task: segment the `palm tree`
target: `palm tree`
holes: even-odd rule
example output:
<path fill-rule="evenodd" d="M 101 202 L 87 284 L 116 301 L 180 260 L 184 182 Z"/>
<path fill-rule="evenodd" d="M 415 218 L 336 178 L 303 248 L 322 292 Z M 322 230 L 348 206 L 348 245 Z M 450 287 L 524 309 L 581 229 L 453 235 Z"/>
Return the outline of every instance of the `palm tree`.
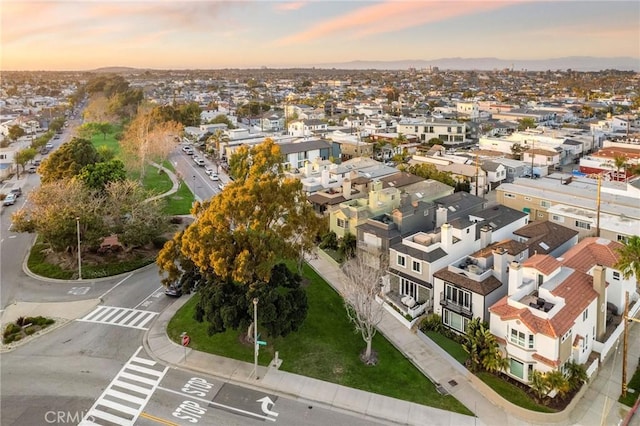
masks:
<path fill-rule="evenodd" d="M 541 403 L 544 398 L 549 392 L 549 385 L 546 379 L 545 375 L 538 370 L 534 370 L 530 377 L 530 381 L 529 385 L 534 393 L 536 397 L 538 403 Z"/>
<path fill-rule="evenodd" d="M 628 279 L 635 275 L 637 286 L 640 287 L 640 236 L 635 235 L 628 238 L 624 243 L 623 247 L 617 250 L 619 257 L 617 263 L 613 266 L 620 271 L 625 279 Z"/>
<path fill-rule="evenodd" d="M 621 155 L 616 155 L 615 157 L 614 155 L 613 165 L 616 169 L 616 180 L 620 180 L 618 178 L 620 169 L 626 170 L 627 166 L 628 166 L 627 159 L 625 156 Z M 625 175 L 626 177 L 626 172 Z"/>
<path fill-rule="evenodd" d="M 547 383 L 550 390 L 556 390 L 557 394 L 560 398 L 564 398 L 569 391 L 570 387 L 569 381 L 562 371 L 558 370 L 553 370 L 545 373 L 545 380 Z"/>
<path fill-rule="evenodd" d="M 588 376 L 584 367 L 582 364 L 579 364 L 574 361 L 570 361 L 566 366 L 566 372 L 569 383 L 570 390 L 575 390 L 579 388 L 582 384 L 587 382 Z"/>

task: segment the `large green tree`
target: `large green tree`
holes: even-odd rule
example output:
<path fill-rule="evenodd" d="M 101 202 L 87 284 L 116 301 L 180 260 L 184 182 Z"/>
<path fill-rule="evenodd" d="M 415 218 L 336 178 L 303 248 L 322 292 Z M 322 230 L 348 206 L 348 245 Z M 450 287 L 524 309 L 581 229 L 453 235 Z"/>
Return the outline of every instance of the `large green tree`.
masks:
<path fill-rule="evenodd" d="M 21 166 L 24 172 L 26 163 L 35 158 L 36 154 L 36 150 L 33 148 L 26 148 L 16 152 L 15 157 L 15 162 L 17 166 L 17 178 L 20 179 L 20 168 Z"/>
<path fill-rule="evenodd" d="M 41 177 L 41 181 L 45 183 L 72 177 L 78 175 L 85 166 L 101 161 L 100 156 L 95 148 L 89 140 L 78 138 L 73 138 L 72 140 L 64 144 L 58 149 L 49 155 L 42 163 L 39 169 Z"/>
<path fill-rule="evenodd" d="M 204 274 L 218 277 L 218 282 L 232 282 L 241 287 L 244 294 L 252 294 L 260 283 L 269 283 L 274 266 L 285 259 L 295 260 L 310 246 L 306 244 L 306 239 L 313 239 L 315 235 L 303 234 L 307 226 L 314 227 L 314 221 L 320 221 L 315 215 L 311 216 L 308 209 L 302 209 L 301 205 L 307 202 L 299 180 L 285 177 L 282 166 L 282 156 L 278 145 L 268 138 L 263 143 L 252 148 L 242 147 L 230 158 L 230 173 L 235 179 L 221 193 L 201 205 L 195 206 L 196 221 L 164 247 L 158 257 L 158 263 L 161 269 L 169 274 L 169 279 L 173 281 L 179 278 L 180 270 L 177 266 L 181 256 L 188 258 Z"/>
<path fill-rule="evenodd" d="M 78 176 L 86 186 L 93 189 L 104 190 L 110 182 L 122 181 L 126 179 L 126 171 L 123 162 L 117 159 L 104 162 L 99 162 L 85 166 L 80 172 Z"/>
<path fill-rule="evenodd" d="M 19 138 L 25 135 L 26 133 L 24 129 L 18 125 L 13 125 L 9 128 L 8 132 L 8 136 L 11 141 L 15 141 Z"/>

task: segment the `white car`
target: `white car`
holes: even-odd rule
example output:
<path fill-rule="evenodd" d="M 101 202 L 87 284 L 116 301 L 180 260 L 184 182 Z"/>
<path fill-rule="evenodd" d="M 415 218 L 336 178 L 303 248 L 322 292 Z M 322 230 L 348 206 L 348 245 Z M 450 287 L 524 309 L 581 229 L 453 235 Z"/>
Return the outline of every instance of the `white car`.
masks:
<path fill-rule="evenodd" d="M 224 190 L 225 186 L 225 184 L 221 182 L 218 185 L 218 186 L 220 190 Z"/>
<path fill-rule="evenodd" d="M 182 150 L 188 155 L 192 155 L 194 152 L 193 148 L 190 146 L 183 146 Z"/>
<path fill-rule="evenodd" d="M 215 181 L 219 181 L 219 177 L 218 174 L 214 173 L 209 174 L 210 180 Z"/>
<path fill-rule="evenodd" d="M 3 203 L 6 207 L 7 206 L 15 204 L 15 202 L 17 197 L 14 193 L 9 193 L 5 198 Z"/>
<path fill-rule="evenodd" d="M 198 166 L 203 167 L 205 166 L 205 160 L 199 157 L 194 157 L 194 161 Z"/>
<path fill-rule="evenodd" d="M 205 174 L 208 174 L 206 175 L 211 176 L 213 173 L 214 175 L 214 170 L 210 167 L 206 166 L 205 169 Z"/>

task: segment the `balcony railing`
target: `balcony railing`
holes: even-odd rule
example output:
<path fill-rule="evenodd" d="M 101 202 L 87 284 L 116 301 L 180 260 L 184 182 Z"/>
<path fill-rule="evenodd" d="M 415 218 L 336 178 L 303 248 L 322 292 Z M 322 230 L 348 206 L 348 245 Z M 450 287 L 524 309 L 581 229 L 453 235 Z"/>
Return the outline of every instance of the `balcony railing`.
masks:
<path fill-rule="evenodd" d="M 448 310 L 465 316 L 472 317 L 473 315 L 471 304 L 468 308 L 458 302 L 446 298 L 444 291 L 440 293 L 440 305 Z"/>

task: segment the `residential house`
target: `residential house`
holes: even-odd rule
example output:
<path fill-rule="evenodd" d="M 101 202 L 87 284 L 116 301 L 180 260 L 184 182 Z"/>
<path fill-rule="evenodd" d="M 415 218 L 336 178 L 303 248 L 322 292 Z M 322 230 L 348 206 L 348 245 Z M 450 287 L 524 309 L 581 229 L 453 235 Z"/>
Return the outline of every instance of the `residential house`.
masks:
<path fill-rule="evenodd" d="M 417 136 L 418 140 L 422 142 L 426 142 L 434 138 L 440 139 L 445 146 L 453 146 L 462 144 L 468 141 L 467 134 L 468 132 L 466 123 L 453 120 L 439 119 L 431 118 L 429 119 L 422 119 L 402 120 L 398 123 L 397 128 L 398 133 L 405 135 L 413 135 Z"/>
<path fill-rule="evenodd" d="M 606 331 L 606 282 L 604 268 L 598 265 L 593 277 L 583 272 L 564 266 L 552 256 L 539 254 L 531 257 L 522 263 L 512 262 L 509 267 L 508 295 L 489 308 L 490 314 L 490 331 L 496 338 L 509 361 L 506 374 L 523 383 L 530 383 L 534 370 L 544 373 L 561 368 L 570 361 L 583 365 L 588 359 L 596 339 L 603 339 Z"/>
<path fill-rule="evenodd" d="M 507 182 L 508 183 L 512 182 L 517 178 L 523 177 L 525 175 L 530 173 L 530 164 L 525 163 L 524 161 L 511 159 L 502 157 L 500 158 L 495 158 L 491 161 L 502 164 L 506 170 L 506 177 L 503 182 Z"/>
<path fill-rule="evenodd" d="M 515 240 L 523 244 L 527 247 L 529 256 L 537 254 L 547 254 L 557 258 L 578 243 L 578 232 L 574 230 L 550 221 L 544 221 L 533 221 L 521 228 L 513 232 Z"/>
<path fill-rule="evenodd" d="M 317 136 L 327 132 L 328 126 L 326 122 L 316 119 L 304 119 L 300 120 L 296 120 L 289 123 L 288 128 L 288 135 L 293 136 L 302 137 Z"/>
<path fill-rule="evenodd" d="M 301 169 L 308 163 L 313 162 L 317 159 L 326 160 L 333 156 L 333 147 L 331 142 L 319 139 L 315 139 L 289 143 L 279 143 L 281 153 L 284 157 L 283 162 L 285 169 Z"/>
<path fill-rule="evenodd" d="M 489 189 L 492 190 L 499 186 L 503 182 L 504 182 L 507 176 L 507 168 L 502 164 L 498 162 L 490 161 L 483 161 L 481 167 L 486 173 Z"/>
<path fill-rule="evenodd" d="M 395 208 L 399 207 L 401 199 L 400 190 L 396 188 L 383 188 L 382 182 L 374 180 L 372 189 L 368 192 L 368 197 L 348 200 L 341 203 L 330 212 L 330 217 L 329 228 L 340 238 L 344 237 L 348 232 L 353 235 L 357 235 L 357 226 L 362 224 L 369 218 L 386 212 L 390 212 Z"/>

